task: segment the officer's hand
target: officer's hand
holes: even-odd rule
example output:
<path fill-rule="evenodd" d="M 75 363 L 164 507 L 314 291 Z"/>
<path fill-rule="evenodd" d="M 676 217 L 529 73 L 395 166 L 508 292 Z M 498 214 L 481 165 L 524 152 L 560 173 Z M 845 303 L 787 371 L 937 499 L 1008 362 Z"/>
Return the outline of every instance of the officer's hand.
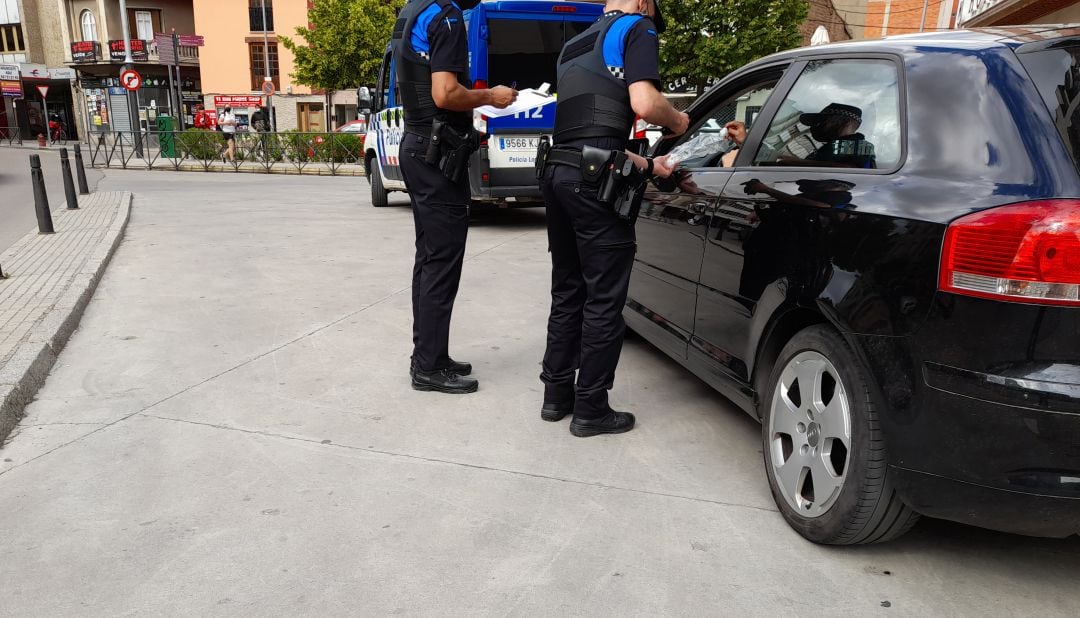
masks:
<path fill-rule="evenodd" d="M 653 159 L 653 174 L 658 177 L 663 178 L 669 178 L 674 172 L 676 167 L 672 163 L 669 155 L 665 155 Z"/>
<path fill-rule="evenodd" d="M 497 108 L 506 108 L 516 100 L 519 92 L 515 89 L 504 86 L 496 86 L 491 89 L 492 105 Z"/>

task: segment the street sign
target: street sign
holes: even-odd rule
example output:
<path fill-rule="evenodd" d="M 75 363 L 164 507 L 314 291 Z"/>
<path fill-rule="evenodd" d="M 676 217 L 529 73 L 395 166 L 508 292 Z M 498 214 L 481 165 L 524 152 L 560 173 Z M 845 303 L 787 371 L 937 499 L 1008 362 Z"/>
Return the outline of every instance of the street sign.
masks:
<path fill-rule="evenodd" d="M 50 87 L 42 85 L 35 86 L 41 95 L 42 99 L 46 99 L 48 91 Z"/>
<path fill-rule="evenodd" d="M 276 91 L 273 82 L 269 81 L 265 81 L 262 86 L 262 91 L 264 95 L 269 96 L 274 95 Z"/>
<path fill-rule="evenodd" d="M 130 91 L 138 90 L 142 84 L 142 78 L 139 73 L 133 70 L 125 70 L 120 75 L 120 82 L 123 87 Z"/>
<path fill-rule="evenodd" d="M 193 46 L 195 47 L 204 46 L 204 37 L 201 35 L 178 35 L 180 46 Z"/>

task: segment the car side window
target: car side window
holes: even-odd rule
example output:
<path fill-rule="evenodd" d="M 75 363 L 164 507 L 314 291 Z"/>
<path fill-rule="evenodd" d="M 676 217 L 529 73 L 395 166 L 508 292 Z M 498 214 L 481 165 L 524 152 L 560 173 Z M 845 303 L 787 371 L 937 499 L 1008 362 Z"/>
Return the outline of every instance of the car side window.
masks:
<path fill-rule="evenodd" d="M 759 113 L 778 82 L 778 79 L 772 79 L 740 90 L 724 99 L 695 119 L 689 131 L 678 139 L 669 153 L 685 168 L 732 167 L 738 153 Z"/>
<path fill-rule="evenodd" d="M 838 59 L 834 60 L 813 61 L 808 64 L 780 106 L 754 159 L 754 165 L 781 165 L 808 167 L 831 167 L 865 169 L 890 169 L 900 161 L 901 141 L 898 76 L 896 64 L 887 60 Z"/>

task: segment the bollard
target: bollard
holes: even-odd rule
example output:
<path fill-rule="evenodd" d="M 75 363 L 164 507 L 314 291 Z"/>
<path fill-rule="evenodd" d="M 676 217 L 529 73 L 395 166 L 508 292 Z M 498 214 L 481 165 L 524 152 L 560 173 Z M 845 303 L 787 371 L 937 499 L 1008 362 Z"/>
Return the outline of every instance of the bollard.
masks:
<path fill-rule="evenodd" d="M 33 187 L 35 203 L 35 207 L 38 223 L 39 233 L 44 234 L 50 234 L 55 232 L 53 224 L 41 167 L 40 156 L 34 153 L 30 158 L 32 183 Z"/>
<path fill-rule="evenodd" d="M 60 149 L 61 172 L 63 180 L 68 210 L 79 209 L 77 195 L 71 173 L 70 163 L 66 147 Z"/>
<path fill-rule="evenodd" d="M 74 155 L 79 188 L 79 192 L 81 195 L 85 195 L 89 194 L 89 190 L 83 161 L 79 144 L 74 144 Z"/>

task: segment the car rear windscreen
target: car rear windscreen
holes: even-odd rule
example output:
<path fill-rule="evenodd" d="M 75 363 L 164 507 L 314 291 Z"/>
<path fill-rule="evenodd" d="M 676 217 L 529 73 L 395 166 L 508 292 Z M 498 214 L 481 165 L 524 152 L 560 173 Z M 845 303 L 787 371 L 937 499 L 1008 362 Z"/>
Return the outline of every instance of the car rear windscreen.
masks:
<path fill-rule="evenodd" d="M 546 82 L 551 84 L 553 92 L 557 91 L 556 68 L 558 57 L 565 42 L 588 28 L 591 23 L 578 21 L 546 21 L 490 18 L 488 22 L 488 84 L 493 85 L 510 85 L 516 82 L 518 88 L 535 88 Z"/>
<path fill-rule="evenodd" d="M 1074 163 L 1080 168 L 1080 41 L 1075 45 L 1062 45 L 1055 48 L 1018 54 L 1020 61 L 1024 65 L 1053 116 L 1054 121 L 1065 143 L 1071 152 Z"/>

